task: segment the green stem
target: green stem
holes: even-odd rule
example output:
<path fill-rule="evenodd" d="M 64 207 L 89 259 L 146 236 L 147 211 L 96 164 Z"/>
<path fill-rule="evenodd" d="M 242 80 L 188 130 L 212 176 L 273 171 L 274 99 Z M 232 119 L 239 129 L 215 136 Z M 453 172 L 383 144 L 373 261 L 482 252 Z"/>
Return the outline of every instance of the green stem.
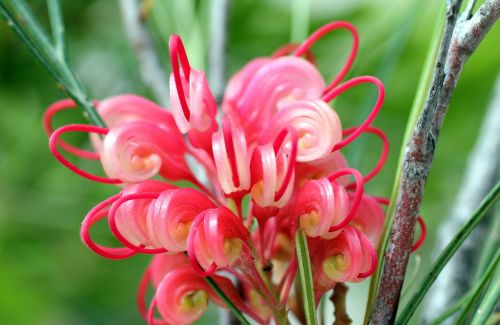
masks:
<path fill-rule="evenodd" d="M 426 276 L 422 281 L 414 294 L 411 298 L 398 318 L 396 324 L 407 324 L 409 320 L 422 301 L 424 297 L 444 267 L 465 240 L 484 217 L 490 209 L 500 197 L 500 183 L 497 183 L 495 187 L 489 193 L 469 219 L 462 227 L 446 247 L 435 262 Z"/>
<path fill-rule="evenodd" d="M 250 324 L 243 314 L 241 312 L 233 303 L 224 293 L 218 286 L 214 280 L 210 277 L 206 277 L 205 279 L 208 284 L 218 295 L 226 304 L 228 308 L 232 311 L 235 316 L 241 323 L 241 324 L 250 325 Z"/>
<path fill-rule="evenodd" d="M 313 282 L 312 273 L 308 248 L 307 239 L 304 233 L 301 229 L 298 229 L 295 239 L 296 248 L 298 264 L 299 268 L 299 276 L 302 290 L 303 294 L 303 299 L 306 321 L 308 325 L 313 325 L 317 324 Z"/>
<path fill-rule="evenodd" d="M 23 0 L 12 0 L 12 6 L 15 10 L 16 14 L 12 13 L 4 2 L 0 0 L 0 14 L 10 27 L 36 58 L 49 72 L 64 89 L 67 93 L 82 109 L 85 117 L 94 124 L 105 128 L 105 124 L 89 99 L 83 87 L 65 58 L 64 31 L 59 4 L 57 0 L 49 2 L 49 11 L 52 27 L 55 27 L 54 34 L 56 38 L 56 47 L 59 46 L 61 55 L 58 55 L 58 51 L 51 43 L 48 37 L 41 27 L 31 10 Z M 15 17 L 20 17 L 22 23 Z"/>

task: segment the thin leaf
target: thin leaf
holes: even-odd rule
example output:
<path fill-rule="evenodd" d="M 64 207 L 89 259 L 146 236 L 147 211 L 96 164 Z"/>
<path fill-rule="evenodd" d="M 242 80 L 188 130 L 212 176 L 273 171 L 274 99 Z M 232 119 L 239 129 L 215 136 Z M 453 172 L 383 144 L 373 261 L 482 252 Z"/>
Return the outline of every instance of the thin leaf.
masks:
<path fill-rule="evenodd" d="M 461 309 L 464 304 L 467 303 L 472 296 L 473 292 L 471 292 L 473 291 L 469 292 L 465 295 L 453 306 L 447 310 L 439 316 L 434 320 L 432 321 L 431 325 L 436 325 L 440 324 L 445 320 L 452 316 L 454 314 Z"/>
<path fill-rule="evenodd" d="M 218 286 L 214 280 L 210 277 L 206 277 L 205 279 L 206 281 L 209 285 L 218 295 L 226 304 L 228 308 L 232 311 L 235 316 L 241 323 L 246 325 L 250 325 L 250 324 L 246 318 Z"/>
<path fill-rule="evenodd" d="M 396 324 L 407 324 L 409 320 L 422 301 L 425 295 L 444 267 L 472 231 L 484 217 L 489 210 L 500 197 L 500 181 L 490 192 L 465 224 L 461 228 L 455 236 L 446 247 L 435 262 L 426 276 L 422 281 L 414 294 L 411 298 L 398 318 Z"/>
<path fill-rule="evenodd" d="M 481 255 L 478 266 L 475 276 L 475 282 L 483 275 L 487 267 L 494 256 L 496 251 L 500 245 L 500 215 L 499 211 L 494 211 L 493 222 L 487 238 L 482 249 Z"/>
<path fill-rule="evenodd" d="M 494 274 L 493 270 L 494 271 L 498 265 L 499 260 L 500 256 L 500 249 L 497 253 L 496 258 L 492 259 L 487 267 L 482 274 L 482 277 L 476 281 L 474 286 L 452 307 L 447 310 L 433 321 L 430 325 L 438 325 L 461 309 L 465 304 L 475 306 L 478 302 L 471 303 L 473 299 L 476 300 L 475 297 L 479 298 L 483 291 L 485 286 L 483 283 L 487 284 L 488 282 Z"/>
<path fill-rule="evenodd" d="M 491 262 L 486 271 L 483 275 L 482 279 L 478 282 L 474 289 L 475 289 L 474 293 L 468 301 L 457 321 L 457 324 L 465 324 L 470 318 L 478 304 L 485 290 L 491 282 L 492 278 L 494 278 L 496 273 L 497 268 L 500 261 L 500 249 L 498 249 L 495 257 Z"/>
<path fill-rule="evenodd" d="M 473 319 L 471 325 L 479 325 L 486 324 L 488 319 L 494 310 L 500 298 L 500 281 L 498 273 L 495 278 L 485 294 L 483 299 L 477 310 Z"/>
<path fill-rule="evenodd" d="M 53 37 L 55 42 L 55 48 L 57 53 L 61 59 L 66 61 L 67 55 L 66 45 L 65 40 L 65 30 L 61 11 L 60 0 L 47 0 L 48 9 L 49 11 L 49 15 Z"/>
<path fill-rule="evenodd" d="M 15 14 L 11 12 L 4 2 L 0 0 L 0 15 L 20 39 L 24 43 L 39 62 L 44 66 L 60 85 L 62 85 L 67 94 L 82 108 L 84 115 L 88 120 L 96 125 L 105 127 L 105 125 L 92 103 L 89 99 L 83 87 L 63 55 L 59 56 L 56 50 L 50 42 L 48 37 L 31 11 L 24 1 L 20 0 L 13 0 L 12 5 L 15 11 Z M 53 25 L 62 24 L 62 18 L 52 17 Z M 61 28 L 56 32 L 59 33 L 58 38 L 64 39 L 64 28 Z M 52 14 L 60 15 L 60 11 L 53 9 L 48 11 Z M 21 24 L 17 17 L 21 20 L 25 24 Z"/>
<path fill-rule="evenodd" d="M 314 296 L 314 291 L 313 284 L 312 273 L 309 254 L 306 236 L 301 229 L 298 229 L 295 239 L 297 258 L 299 269 L 299 275 L 301 287 L 303 294 L 303 299 L 306 321 L 308 325 L 313 325 L 317 324 L 315 303 Z"/>

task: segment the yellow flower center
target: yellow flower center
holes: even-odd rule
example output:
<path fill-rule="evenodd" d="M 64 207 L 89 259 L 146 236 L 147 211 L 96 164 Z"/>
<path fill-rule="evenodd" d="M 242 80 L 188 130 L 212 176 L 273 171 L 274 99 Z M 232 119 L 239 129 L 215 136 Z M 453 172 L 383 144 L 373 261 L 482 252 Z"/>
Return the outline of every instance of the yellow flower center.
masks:
<path fill-rule="evenodd" d="M 318 226 L 320 222 L 320 217 L 319 213 L 315 210 L 310 211 L 312 212 L 306 213 L 300 216 L 300 226 L 304 231 L 307 235 L 312 236 L 314 235 L 317 225 Z"/>
<path fill-rule="evenodd" d="M 327 276 L 333 280 L 337 280 L 343 273 L 343 272 L 347 270 L 349 266 L 346 262 L 344 257 L 342 254 L 338 254 L 329 257 L 324 260 L 322 265 L 323 271 Z"/>
<path fill-rule="evenodd" d="M 231 264 L 239 258 L 241 254 L 243 246 L 243 244 L 241 240 L 237 238 L 232 238 L 228 239 L 224 239 L 223 246 L 223 252 L 224 256 L 228 259 L 229 264 Z"/>
<path fill-rule="evenodd" d="M 188 235 L 189 231 L 191 227 L 192 221 L 190 222 L 178 222 L 175 230 L 172 235 L 175 240 L 178 241 L 182 241 L 186 239 Z"/>
<path fill-rule="evenodd" d="M 201 290 L 192 291 L 183 296 L 181 300 L 179 308 L 184 313 L 192 311 L 201 310 L 207 308 L 208 304 L 208 295 L 205 291 Z"/>
<path fill-rule="evenodd" d="M 264 184 L 262 180 L 253 185 L 251 189 L 251 195 L 255 202 L 259 204 L 260 205 L 264 205 L 262 204 L 263 200 Z"/>
<path fill-rule="evenodd" d="M 148 170 L 158 166 L 159 163 L 161 163 L 161 159 L 158 155 L 154 154 L 149 154 L 151 155 L 134 155 L 131 159 L 130 165 L 132 170 L 136 171 L 141 170 Z"/>

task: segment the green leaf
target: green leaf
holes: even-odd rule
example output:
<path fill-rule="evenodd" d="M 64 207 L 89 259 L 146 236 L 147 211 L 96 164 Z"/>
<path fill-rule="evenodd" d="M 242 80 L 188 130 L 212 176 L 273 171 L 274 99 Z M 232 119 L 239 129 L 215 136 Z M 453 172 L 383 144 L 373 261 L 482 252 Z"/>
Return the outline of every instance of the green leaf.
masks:
<path fill-rule="evenodd" d="M 296 235 L 295 240 L 298 264 L 299 268 L 299 275 L 301 287 L 303 294 L 303 299 L 306 321 L 308 325 L 313 325 L 317 324 L 313 282 L 312 273 L 309 254 L 307 242 L 307 238 L 301 229 L 298 229 Z"/>
<path fill-rule="evenodd" d="M 422 301 L 424 297 L 444 267 L 465 240 L 484 217 L 492 206 L 497 202 L 500 197 L 500 181 L 490 192 L 465 224 L 461 228 L 455 236 L 446 247 L 435 262 L 428 273 L 422 281 L 398 318 L 396 324 L 407 324 L 409 320 Z"/>
<path fill-rule="evenodd" d="M 465 324 L 475 312 L 474 311 L 478 304 L 485 290 L 489 285 L 494 277 L 495 277 L 497 268 L 500 261 L 500 249 L 498 249 L 496 253 L 495 257 L 491 262 L 486 271 L 483 275 L 480 281 L 475 285 L 473 293 L 467 304 L 464 308 L 461 314 L 458 319 L 457 324 Z"/>
<path fill-rule="evenodd" d="M 60 0 L 47 0 L 48 9 L 49 11 L 49 15 L 53 37 L 55 41 L 55 49 L 57 53 L 61 59 L 66 60 L 67 56 L 67 52 L 65 40 L 65 30 L 61 11 Z"/>
<path fill-rule="evenodd" d="M 487 290 L 482 301 L 479 306 L 472 321 L 471 325 L 480 325 L 485 324 L 490 316 L 494 310 L 500 298 L 500 277 L 498 273 L 490 286 Z"/>
<path fill-rule="evenodd" d="M 471 310 L 477 305 L 479 299 L 483 293 L 484 289 L 492 278 L 500 260 L 500 250 L 498 250 L 496 257 L 491 260 L 490 263 L 484 271 L 481 278 L 476 281 L 474 286 L 452 307 L 450 308 L 432 322 L 431 325 L 435 325 L 440 324 L 445 320 L 462 308 L 466 304 L 467 304 L 462 313 L 464 315 L 468 315 Z M 465 319 L 462 315 L 459 319 Z M 461 323 L 458 320 L 457 323 Z"/>
<path fill-rule="evenodd" d="M 447 310 L 439 316 L 434 320 L 432 321 L 431 325 L 436 325 L 440 324 L 445 320 L 450 317 L 454 314 L 461 309 L 464 304 L 467 303 L 472 296 L 473 292 L 471 291 L 466 294 L 453 306 Z"/>
<path fill-rule="evenodd" d="M 209 285 L 218 295 L 226 304 L 228 308 L 232 311 L 235 316 L 241 323 L 246 325 L 250 325 L 250 324 L 243 314 L 241 312 L 233 303 L 224 293 L 218 286 L 214 280 L 210 277 L 206 277 L 205 279 L 206 281 Z"/>

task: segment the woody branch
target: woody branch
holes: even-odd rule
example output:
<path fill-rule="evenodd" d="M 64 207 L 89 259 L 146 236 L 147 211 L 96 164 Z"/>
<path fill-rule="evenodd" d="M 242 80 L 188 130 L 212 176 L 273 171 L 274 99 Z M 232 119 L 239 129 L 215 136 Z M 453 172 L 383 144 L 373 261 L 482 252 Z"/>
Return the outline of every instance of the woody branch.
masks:
<path fill-rule="evenodd" d="M 383 271 L 375 304 L 371 319 L 372 324 L 389 324 L 394 323 L 412 243 L 414 229 L 426 182 L 433 158 L 441 127 L 453 92 L 462 70 L 469 57 L 474 53 L 481 41 L 496 21 L 500 15 L 500 0 L 488 0 L 483 3 L 474 15 L 470 15 L 471 5 L 462 16 L 459 12 L 462 0 L 448 0 L 447 5 L 447 18 L 430 89 L 413 134 L 407 145 L 403 166 L 403 170 L 395 212 L 394 222 L 392 226 L 389 242 L 385 253 Z"/>

